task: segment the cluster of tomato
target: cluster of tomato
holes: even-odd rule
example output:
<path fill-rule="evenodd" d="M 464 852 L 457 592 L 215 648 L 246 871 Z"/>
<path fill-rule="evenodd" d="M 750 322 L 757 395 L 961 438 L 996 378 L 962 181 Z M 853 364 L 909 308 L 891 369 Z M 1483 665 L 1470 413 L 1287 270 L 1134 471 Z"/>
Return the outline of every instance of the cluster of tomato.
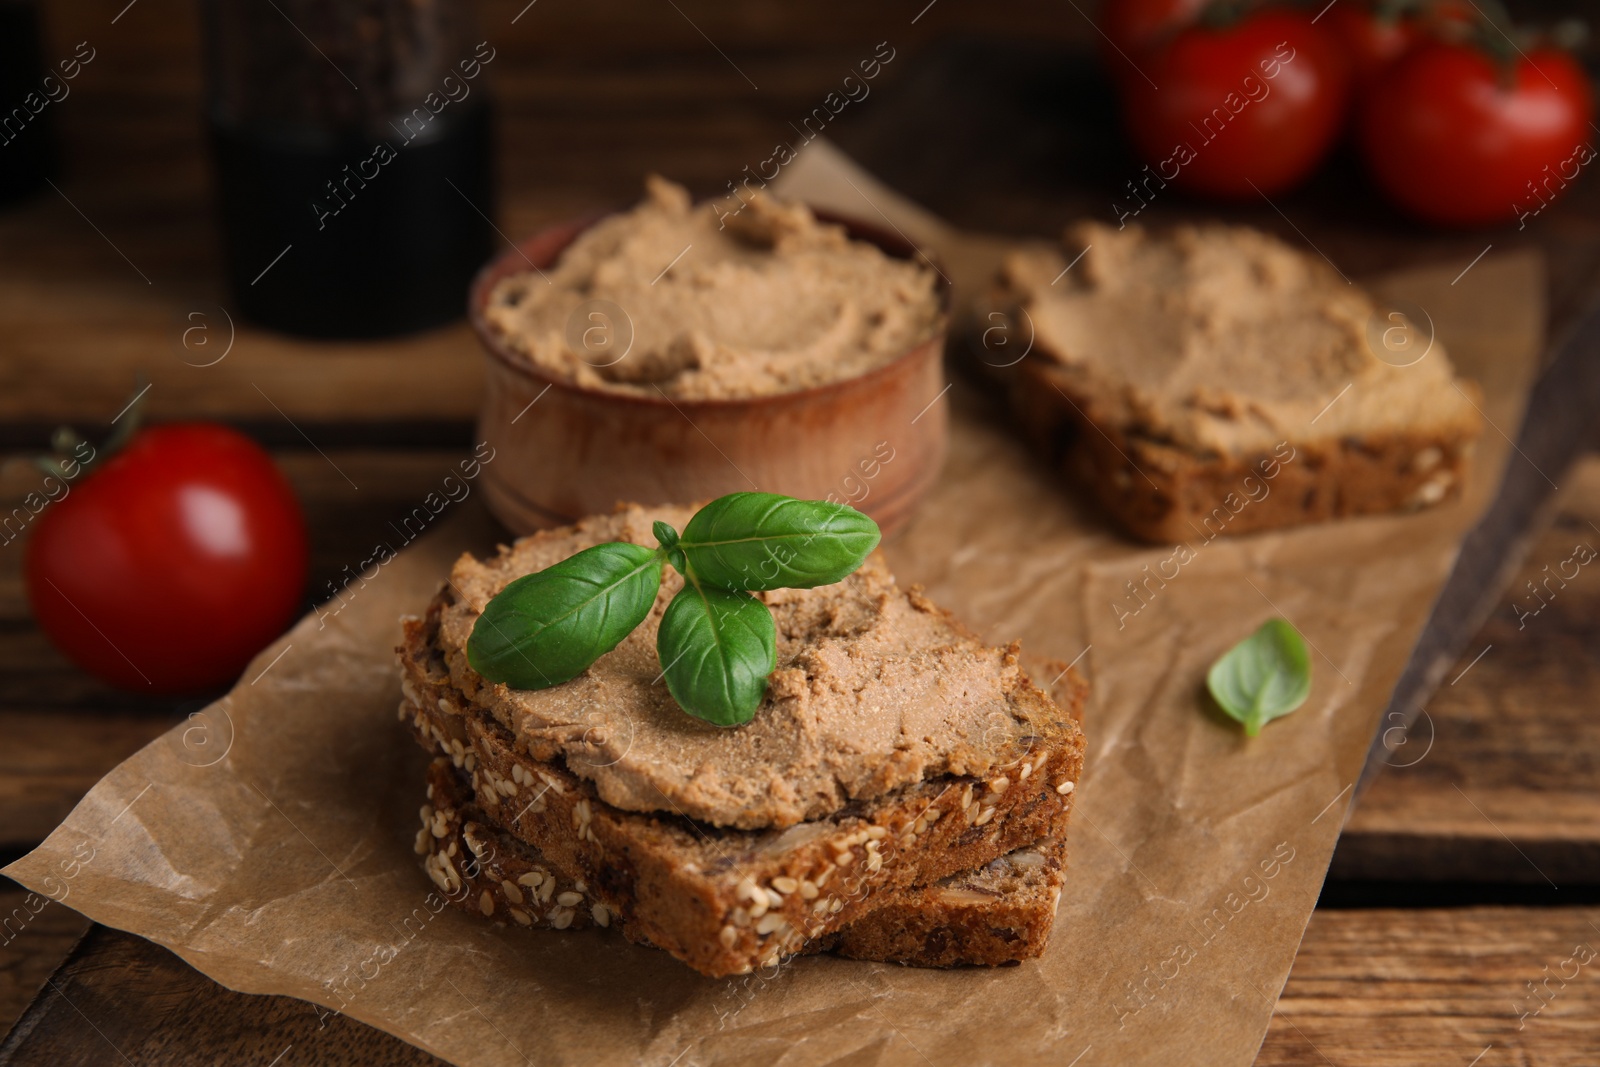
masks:
<path fill-rule="evenodd" d="M 1534 215 L 1562 191 L 1595 155 L 1591 86 L 1578 62 L 1550 40 L 1511 29 L 1486 0 L 1316 0 L 1316 7 L 1241 0 L 1106 0 L 1100 19 L 1106 61 L 1120 89 L 1129 137 L 1158 179 L 1197 194 L 1222 198 L 1269 197 L 1308 179 L 1348 127 L 1375 183 L 1396 205 L 1425 221 L 1454 227 L 1491 224 Z"/>

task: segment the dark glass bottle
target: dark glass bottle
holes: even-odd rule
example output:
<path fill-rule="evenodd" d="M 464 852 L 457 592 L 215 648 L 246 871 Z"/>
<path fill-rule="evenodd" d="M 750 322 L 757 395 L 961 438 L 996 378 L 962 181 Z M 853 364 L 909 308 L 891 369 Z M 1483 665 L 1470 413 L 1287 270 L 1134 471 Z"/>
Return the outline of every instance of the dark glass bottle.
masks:
<path fill-rule="evenodd" d="M 0 205 L 9 204 L 37 192 L 55 172 L 54 109 L 71 89 L 63 79 L 52 74 L 47 82 L 40 51 L 39 23 L 35 4 L 29 0 L 0 0 Z"/>
<path fill-rule="evenodd" d="M 272 328 L 314 337 L 379 337 L 430 328 L 462 317 L 470 279 L 492 251 L 491 116 L 486 82 L 496 52 L 474 35 L 475 25 L 464 0 L 277 0 L 276 4 L 204 0 L 209 88 L 208 125 L 217 178 L 227 269 L 234 298 L 245 317 Z"/>

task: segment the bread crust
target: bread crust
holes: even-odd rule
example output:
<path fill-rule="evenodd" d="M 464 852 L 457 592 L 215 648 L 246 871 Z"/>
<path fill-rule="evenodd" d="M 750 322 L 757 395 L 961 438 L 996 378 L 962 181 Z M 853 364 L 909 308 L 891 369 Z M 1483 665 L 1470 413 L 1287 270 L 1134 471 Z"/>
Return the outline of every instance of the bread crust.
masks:
<path fill-rule="evenodd" d="M 1203 454 L 1141 435 L 1103 416 L 1094 396 L 1080 386 L 1070 372 L 1046 359 L 1023 361 L 1006 377 L 1010 404 L 1026 436 L 1051 464 L 1092 496 L 1132 536 L 1151 543 L 1203 543 L 1218 537 L 1296 526 L 1339 518 L 1419 509 L 1458 498 L 1465 480 L 1479 425 L 1458 422 L 1358 438 L 1285 440 L 1275 452 L 1246 456 Z M 1481 397 L 1474 382 L 1460 383 L 1476 403 Z"/>

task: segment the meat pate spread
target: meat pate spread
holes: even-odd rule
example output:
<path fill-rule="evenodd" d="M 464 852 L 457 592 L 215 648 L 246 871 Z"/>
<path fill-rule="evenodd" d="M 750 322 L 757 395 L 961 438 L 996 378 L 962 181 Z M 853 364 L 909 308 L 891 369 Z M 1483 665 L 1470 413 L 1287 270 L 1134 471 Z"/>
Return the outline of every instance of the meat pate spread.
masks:
<path fill-rule="evenodd" d="M 744 202 L 709 201 L 693 206 L 683 187 L 652 177 L 644 200 L 630 210 L 605 218 L 579 235 L 550 268 L 507 276 L 492 289 L 485 312 L 490 328 L 545 376 L 599 390 L 694 400 L 750 398 L 798 390 L 857 376 L 893 361 L 943 330 L 944 314 L 933 271 L 924 264 L 893 258 L 871 243 L 851 239 L 841 226 L 818 221 L 804 205 L 783 203 L 757 192 Z"/>
<path fill-rule="evenodd" d="M 1178 227 L 1165 235 L 1086 222 L 1068 229 L 1062 248 L 1014 253 L 1003 266 L 1005 303 L 1034 330 L 1034 356 L 1054 362 L 1095 400 L 1097 421 L 1202 454 L 1240 455 L 1269 450 L 1281 442 L 1476 426 L 1477 414 L 1466 390 L 1458 388 L 1451 362 L 1426 325 L 1389 312 L 1322 260 L 1251 228 L 1216 225 Z"/>
<path fill-rule="evenodd" d="M 752 722 L 727 729 L 690 717 L 677 706 L 662 679 L 655 641 L 662 613 L 683 581 L 670 567 L 648 619 L 574 681 L 530 692 L 484 681 L 468 666 L 464 649 L 476 618 L 492 596 L 517 576 L 543 569 L 590 545 L 617 540 L 653 545 L 652 520 L 661 519 L 682 528 L 692 512 L 684 508 L 634 508 L 532 536 L 486 561 L 463 555 L 450 577 L 458 600 L 444 611 L 439 638 L 455 687 L 513 731 L 519 744 L 539 759 L 561 758 L 574 773 L 593 782 L 602 799 L 621 809 L 679 814 L 718 825 L 747 828 L 788 826 L 832 814 L 853 800 L 881 795 L 904 785 L 944 774 L 979 775 L 1020 756 L 1060 713 L 1017 666 L 1017 649 L 986 646 L 914 590 L 900 590 L 877 553 L 846 580 L 827 587 L 761 593 L 776 621 L 778 666 Z"/>

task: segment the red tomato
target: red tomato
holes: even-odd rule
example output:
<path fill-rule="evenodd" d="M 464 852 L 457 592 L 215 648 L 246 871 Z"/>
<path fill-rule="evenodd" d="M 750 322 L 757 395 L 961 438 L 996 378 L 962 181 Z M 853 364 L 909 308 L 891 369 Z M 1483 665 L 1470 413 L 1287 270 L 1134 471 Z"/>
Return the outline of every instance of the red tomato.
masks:
<path fill-rule="evenodd" d="M 29 544 L 25 581 L 36 622 L 76 664 L 119 688 L 154 693 L 196 692 L 233 680 L 252 656 L 281 633 L 299 606 L 307 574 L 308 547 L 304 518 L 290 485 L 259 445 L 227 427 L 209 424 L 171 424 L 143 430 L 41 513 Z"/>
<path fill-rule="evenodd" d="M 1226 198 L 1245 198 L 1285 191 L 1309 175 L 1336 141 L 1349 93 L 1348 65 L 1335 42 L 1302 12 L 1268 7 L 1224 28 L 1194 26 L 1180 32 L 1169 46 L 1152 54 L 1145 68 L 1153 85 L 1139 79 L 1124 81 L 1124 105 L 1129 133 L 1136 149 L 1160 178 L 1190 191 Z"/>
<path fill-rule="evenodd" d="M 1386 69 L 1419 41 L 1422 32 L 1417 22 L 1409 18 L 1380 16 L 1368 6 L 1346 0 L 1338 0 L 1318 18 L 1340 40 L 1349 59 L 1355 84 L 1362 87 L 1368 86 Z"/>
<path fill-rule="evenodd" d="M 1115 77 L 1120 78 L 1126 74 L 1140 77 L 1128 64 L 1139 64 L 1144 54 L 1159 45 L 1195 20 L 1209 0 L 1106 0 L 1101 9 L 1097 23 L 1103 35 L 1105 61 Z"/>
<path fill-rule="evenodd" d="M 1378 184 L 1396 204 L 1425 220 L 1443 225 L 1470 226 L 1506 221 L 1536 212 L 1564 189 L 1595 154 L 1590 142 L 1593 99 L 1583 69 L 1565 52 L 1544 47 L 1503 65 L 1473 46 L 1439 41 L 1423 44 L 1400 60 L 1377 84 L 1364 108 L 1358 133 L 1366 163 Z"/>

